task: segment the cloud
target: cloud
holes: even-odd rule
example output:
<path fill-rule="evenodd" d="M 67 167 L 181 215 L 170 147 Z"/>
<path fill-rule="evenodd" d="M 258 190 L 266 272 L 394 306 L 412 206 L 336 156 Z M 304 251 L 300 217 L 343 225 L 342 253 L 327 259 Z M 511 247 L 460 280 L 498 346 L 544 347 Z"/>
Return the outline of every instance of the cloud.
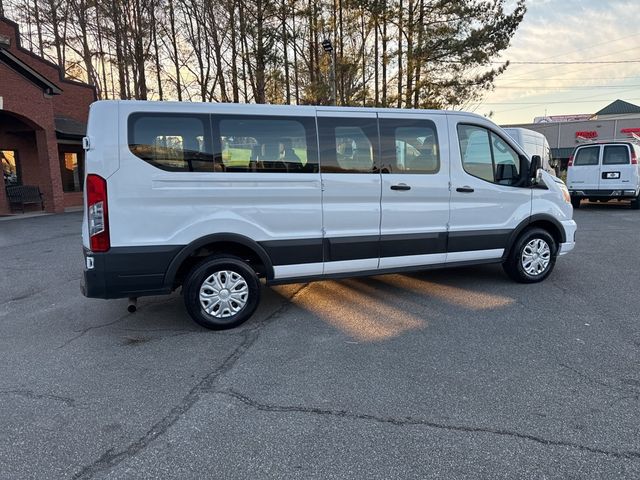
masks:
<path fill-rule="evenodd" d="M 502 55 L 502 59 L 513 61 L 601 61 L 640 60 L 640 30 L 637 23 L 638 1 L 552 0 L 527 1 L 528 11 L 508 50 Z M 530 121 L 534 115 L 544 114 L 545 106 L 555 113 L 592 112 L 619 97 L 625 98 L 640 97 L 640 90 L 633 87 L 616 89 L 589 89 L 572 87 L 590 85 L 613 85 L 620 86 L 640 84 L 640 64 L 583 65 L 511 65 L 505 74 L 498 78 L 495 91 L 485 95 L 484 104 L 477 109 L 478 113 L 496 112 L 495 120 L 502 123 Z M 540 102 L 539 106 L 508 105 L 515 102 Z M 585 102 L 560 104 L 547 102 L 579 101 Z M 503 106 L 495 104 L 504 102 Z"/>

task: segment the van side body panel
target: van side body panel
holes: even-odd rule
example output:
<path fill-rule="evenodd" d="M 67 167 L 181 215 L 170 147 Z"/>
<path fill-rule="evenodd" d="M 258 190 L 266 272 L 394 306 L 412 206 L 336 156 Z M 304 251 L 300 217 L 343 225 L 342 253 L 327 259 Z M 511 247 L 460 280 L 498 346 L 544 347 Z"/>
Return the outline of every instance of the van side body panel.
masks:
<path fill-rule="evenodd" d="M 400 110 L 346 109 L 127 101 L 123 102 L 98 102 L 92 106 L 88 132 L 91 148 L 87 153 L 87 174 L 98 174 L 107 180 L 111 250 L 104 253 L 89 252 L 86 213 L 82 232 L 86 260 L 84 294 L 90 297 L 115 298 L 169 293 L 179 283 L 181 266 L 193 253 L 216 251 L 206 247 L 221 243 L 244 246 L 264 265 L 263 273 L 268 284 L 317 279 L 502 261 L 516 233 L 534 217 L 558 221 L 568 241 L 572 226 L 562 226 L 572 214 L 558 204 L 558 192 L 512 187 L 488 182 L 467 173 L 463 168 L 456 127 L 462 122 L 482 126 L 501 136 L 506 143 L 522 154 L 522 149 L 491 122 L 474 114 Z M 142 112 L 165 114 L 233 115 L 300 117 L 313 120 L 318 135 L 316 119 L 325 117 L 368 118 L 376 122 L 385 119 L 427 119 L 436 126 L 440 166 L 436 174 L 383 173 L 381 169 L 368 173 L 322 173 L 321 147 L 317 145 L 320 166 L 319 172 L 201 171 L 166 171 L 151 164 L 134 154 L 129 146 L 128 116 Z M 473 193 L 460 193 L 456 187 L 472 187 Z M 412 187 L 408 189 L 390 188 L 399 185 Z"/>

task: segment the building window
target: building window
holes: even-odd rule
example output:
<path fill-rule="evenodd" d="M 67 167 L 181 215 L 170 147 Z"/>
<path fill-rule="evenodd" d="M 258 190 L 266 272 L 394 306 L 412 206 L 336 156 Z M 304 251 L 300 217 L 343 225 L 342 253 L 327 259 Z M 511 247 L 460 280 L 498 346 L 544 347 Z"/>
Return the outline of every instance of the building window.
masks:
<path fill-rule="evenodd" d="M 81 153 L 73 152 L 60 152 L 60 158 L 61 176 L 63 191 L 66 192 L 79 192 L 83 190 L 83 183 L 84 171 Z"/>
<path fill-rule="evenodd" d="M 0 161 L 2 169 L 5 186 L 17 185 L 21 185 L 22 181 L 19 169 L 17 150 L 0 150 Z"/>

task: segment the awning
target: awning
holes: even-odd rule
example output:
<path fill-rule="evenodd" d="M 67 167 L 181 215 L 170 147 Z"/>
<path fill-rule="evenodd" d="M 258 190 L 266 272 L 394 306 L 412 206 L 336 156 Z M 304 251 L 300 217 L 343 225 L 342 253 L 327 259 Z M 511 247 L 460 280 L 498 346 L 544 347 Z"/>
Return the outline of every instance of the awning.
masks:
<path fill-rule="evenodd" d="M 87 126 L 86 123 L 76 121 L 76 120 L 66 117 L 57 116 L 55 119 L 55 129 L 57 138 L 64 139 L 81 140 L 86 134 L 86 130 Z"/>

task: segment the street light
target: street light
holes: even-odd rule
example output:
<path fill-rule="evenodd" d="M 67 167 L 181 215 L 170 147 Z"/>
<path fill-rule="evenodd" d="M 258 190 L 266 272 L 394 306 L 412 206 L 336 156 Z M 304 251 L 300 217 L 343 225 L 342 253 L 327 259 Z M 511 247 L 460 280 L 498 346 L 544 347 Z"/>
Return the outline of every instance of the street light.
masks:
<path fill-rule="evenodd" d="M 331 41 L 328 39 L 324 39 L 321 44 L 324 50 L 330 57 L 331 62 L 330 65 L 330 80 L 332 91 L 332 104 L 335 105 L 336 103 L 336 84 L 335 67 L 334 50 Z"/>

